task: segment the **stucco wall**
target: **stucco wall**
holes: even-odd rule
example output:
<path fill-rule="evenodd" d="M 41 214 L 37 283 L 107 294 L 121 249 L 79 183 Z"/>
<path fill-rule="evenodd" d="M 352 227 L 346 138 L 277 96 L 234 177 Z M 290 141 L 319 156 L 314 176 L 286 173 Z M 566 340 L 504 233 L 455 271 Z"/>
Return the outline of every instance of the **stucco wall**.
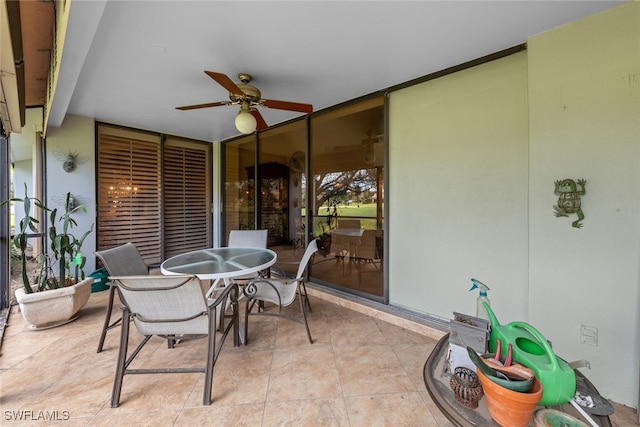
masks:
<path fill-rule="evenodd" d="M 492 306 L 502 324 L 521 319 L 530 323 L 551 340 L 557 353 L 568 360 L 588 359 L 592 369 L 585 372 L 606 398 L 637 407 L 639 351 L 638 332 L 640 252 L 640 166 L 640 2 L 633 2 L 529 39 L 527 52 L 395 92 L 390 96 L 389 221 L 390 256 L 389 275 L 391 303 L 448 319 L 454 310 L 473 314 L 475 297 L 467 292 L 470 277 L 476 277 L 491 286 Z M 559 197 L 554 194 L 554 181 L 562 178 L 587 179 L 587 193 L 583 198 L 584 228 L 572 228 L 573 218 L 555 218 L 553 207 Z M 581 343 L 580 325 L 598 328 L 598 346 Z"/>
<path fill-rule="evenodd" d="M 557 352 L 569 360 L 588 359 L 592 367 L 587 373 L 602 394 L 616 401 L 636 406 L 638 391 L 638 318 L 640 251 L 640 3 L 633 2 L 529 39 L 530 172 L 530 189 L 529 320 L 552 341 Z M 586 193 L 582 198 L 585 217 L 583 229 L 571 227 L 572 218 L 554 218 L 553 207 L 558 198 L 553 195 L 554 179 L 587 179 Z M 580 333 L 581 324 L 599 329 L 597 346 L 581 344 Z"/>
<path fill-rule="evenodd" d="M 93 119 L 79 116 L 67 115 L 62 126 L 58 128 L 49 128 L 47 132 L 46 144 L 47 186 L 47 206 L 63 208 L 66 193 L 70 192 L 82 203 L 87 207 L 87 213 L 79 212 L 73 215 L 78 224 L 73 231 L 78 238 L 95 222 L 96 215 L 95 204 L 95 128 Z M 85 273 L 89 274 L 95 270 L 95 258 L 93 254 L 96 246 L 95 224 L 94 232 L 89 235 L 84 242 L 82 252 L 87 258 Z M 65 155 L 70 152 L 76 153 L 80 159 L 75 170 L 68 173 L 63 170 L 63 163 L 59 158 L 60 154 Z"/>
<path fill-rule="evenodd" d="M 473 277 L 487 284 L 491 289 L 489 296 L 498 316 L 504 319 L 527 316 L 527 279 L 528 117 L 526 99 L 526 53 L 522 52 L 511 56 L 395 92 L 390 95 L 389 156 L 390 189 L 386 200 L 389 205 L 389 275 L 391 303 L 448 319 L 452 317 L 454 311 L 475 314 L 477 293 L 468 292 Z"/>

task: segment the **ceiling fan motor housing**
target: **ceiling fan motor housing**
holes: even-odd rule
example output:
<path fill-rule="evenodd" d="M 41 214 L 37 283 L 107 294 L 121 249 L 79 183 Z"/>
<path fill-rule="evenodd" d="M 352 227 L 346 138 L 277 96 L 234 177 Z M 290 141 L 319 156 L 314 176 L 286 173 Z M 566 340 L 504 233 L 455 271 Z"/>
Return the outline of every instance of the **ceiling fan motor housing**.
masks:
<path fill-rule="evenodd" d="M 258 104 L 261 98 L 261 92 L 254 86 L 249 84 L 252 78 L 249 74 L 244 73 L 240 73 L 238 76 L 242 83 L 237 84 L 237 86 L 244 94 L 236 94 L 230 92 L 230 99 L 233 103 L 237 102 L 247 101 L 253 104 Z"/>

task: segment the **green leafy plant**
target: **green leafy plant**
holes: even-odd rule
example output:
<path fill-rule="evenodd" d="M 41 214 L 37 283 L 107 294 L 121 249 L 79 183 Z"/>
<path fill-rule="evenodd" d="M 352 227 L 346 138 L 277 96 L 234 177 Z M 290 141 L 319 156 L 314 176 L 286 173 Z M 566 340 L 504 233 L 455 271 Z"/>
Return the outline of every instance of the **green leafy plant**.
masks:
<path fill-rule="evenodd" d="M 93 230 L 93 223 L 90 228 L 78 238 L 70 232 L 77 224 L 72 215 L 79 211 L 88 212 L 84 205 L 75 206 L 71 194 L 67 193 L 63 212 L 58 219 L 58 209 L 50 209 L 38 199 L 27 195 L 27 188 L 25 183 L 25 196 L 21 198 L 15 198 L 2 202 L 0 206 L 12 201 L 22 203 L 24 215 L 19 224 L 19 232 L 13 237 L 13 244 L 18 250 L 22 268 L 22 277 L 24 289 L 28 293 L 67 286 L 76 283 L 85 278 L 84 267 L 86 263 L 86 257 L 82 255 L 81 248 L 86 238 Z M 49 254 L 43 246 L 41 253 L 36 256 L 39 266 L 32 280 L 28 276 L 26 252 L 28 248 L 28 239 L 40 233 L 38 219 L 31 215 L 32 204 L 43 211 L 49 213 L 49 221 L 48 234 L 50 242 L 50 250 Z M 57 222 L 61 222 L 61 232 L 57 227 Z M 57 275 L 54 270 L 57 265 Z"/>

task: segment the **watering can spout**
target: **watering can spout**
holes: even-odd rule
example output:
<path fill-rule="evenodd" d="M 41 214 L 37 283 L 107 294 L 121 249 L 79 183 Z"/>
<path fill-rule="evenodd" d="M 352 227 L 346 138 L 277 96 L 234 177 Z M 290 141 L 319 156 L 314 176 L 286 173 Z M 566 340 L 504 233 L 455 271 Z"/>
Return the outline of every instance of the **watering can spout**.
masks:
<path fill-rule="evenodd" d="M 485 302 L 482 303 L 482 304 L 488 315 L 492 330 L 493 329 L 497 327 L 500 326 L 500 325 L 496 317 L 489 304 Z"/>

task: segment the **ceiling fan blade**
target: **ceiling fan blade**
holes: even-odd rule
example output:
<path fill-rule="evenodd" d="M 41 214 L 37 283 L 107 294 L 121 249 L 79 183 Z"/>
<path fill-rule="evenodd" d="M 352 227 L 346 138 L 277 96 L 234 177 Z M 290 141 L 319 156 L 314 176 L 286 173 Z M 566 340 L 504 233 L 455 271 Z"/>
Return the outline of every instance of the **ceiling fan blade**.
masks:
<path fill-rule="evenodd" d="M 244 94 L 242 90 L 226 75 L 222 73 L 219 73 L 211 71 L 204 71 L 204 72 L 222 86 L 229 92 L 233 94 L 240 95 L 242 96 Z"/>
<path fill-rule="evenodd" d="M 250 111 L 256 120 L 257 124 L 256 125 L 256 129 L 259 130 L 263 130 L 268 128 L 268 126 L 266 122 L 260 112 L 256 109 L 252 108 Z"/>
<path fill-rule="evenodd" d="M 232 103 L 228 101 L 219 101 L 217 102 L 199 104 L 176 107 L 176 109 L 181 110 L 189 110 L 203 108 L 215 107 L 219 106 L 228 105 Z"/>
<path fill-rule="evenodd" d="M 310 104 L 300 103 L 285 101 L 265 99 L 261 103 L 266 107 L 284 110 L 295 111 L 310 114 L 313 112 L 313 106 Z"/>
<path fill-rule="evenodd" d="M 336 146 L 328 147 L 330 146 L 325 146 L 325 152 L 351 152 L 363 150 L 365 148 L 361 145 L 349 145 L 345 146 Z"/>

